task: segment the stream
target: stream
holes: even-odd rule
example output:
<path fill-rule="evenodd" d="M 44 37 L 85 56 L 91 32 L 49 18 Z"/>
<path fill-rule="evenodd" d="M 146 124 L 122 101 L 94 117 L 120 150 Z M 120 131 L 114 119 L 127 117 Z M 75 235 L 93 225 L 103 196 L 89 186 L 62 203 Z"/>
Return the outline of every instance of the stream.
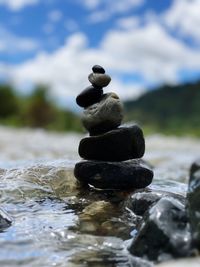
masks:
<path fill-rule="evenodd" d="M 75 133 L 65 134 L 48 133 L 42 130 L 14 129 L 0 126 L 0 195 L 1 203 L 0 208 L 7 213 L 12 220 L 12 225 L 0 233 L 0 267 L 15 266 L 47 267 L 52 266 L 83 267 L 90 266 L 101 267 L 105 266 L 130 267 L 132 259 L 127 250 L 127 243 L 134 234 L 134 227 L 138 221 L 129 209 L 121 209 L 120 200 L 126 197 L 126 192 L 119 192 L 96 190 L 92 188 L 80 188 L 73 175 L 73 168 L 76 162 L 80 160 L 77 151 L 79 142 L 83 136 Z M 185 195 L 187 190 L 188 174 L 191 163 L 200 157 L 200 140 L 189 138 L 167 137 L 160 135 L 146 136 L 146 151 L 144 159 L 153 166 L 154 179 L 149 188 L 165 190 Z"/>

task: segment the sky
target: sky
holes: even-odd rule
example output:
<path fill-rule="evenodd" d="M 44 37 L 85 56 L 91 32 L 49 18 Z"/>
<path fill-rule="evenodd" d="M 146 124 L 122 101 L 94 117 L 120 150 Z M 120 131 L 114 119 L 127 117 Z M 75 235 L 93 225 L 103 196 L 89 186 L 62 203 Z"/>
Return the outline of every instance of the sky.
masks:
<path fill-rule="evenodd" d="M 29 93 L 36 84 L 44 84 L 48 86 L 51 97 L 64 107 L 71 109 L 76 109 L 75 98 L 83 89 L 90 85 L 87 77 L 93 65 L 98 64 L 103 66 L 112 79 L 110 85 L 105 88 L 105 92 L 115 91 L 122 100 L 135 98 L 145 92 L 163 84 L 175 84 L 194 81 L 200 78 L 200 0 L 65 0 L 0 0 L 0 82 L 10 82 L 19 92 Z"/>

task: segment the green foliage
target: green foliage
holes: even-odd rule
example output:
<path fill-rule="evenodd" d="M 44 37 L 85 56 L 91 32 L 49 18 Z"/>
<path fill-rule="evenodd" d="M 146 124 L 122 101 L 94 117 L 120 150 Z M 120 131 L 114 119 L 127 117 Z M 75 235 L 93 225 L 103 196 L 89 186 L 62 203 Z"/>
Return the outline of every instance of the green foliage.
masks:
<path fill-rule="evenodd" d="M 55 105 L 54 102 L 49 99 L 48 92 L 48 88 L 40 85 L 36 87 L 32 94 L 28 97 L 17 95 L 10 85 L 0 85 L 0 122 L 1 124 L 19 127 L 33 127 L 42 128 L 55 131 L 81 131 L 83 130 L 80 122 L 80 118 L 75 114 L 67 110 L 62 109 Z"/>
<path fill-rule="evenodd" d="M 17 98 L 14 93 L 12 89 L 9 85 L 3 85 L 1 86 L 0 87 L 0 118 L 2 119 L 13 116 L 18 112 L 18 103 Z"/>
<path fill-rule="evenodd" d="M 153 131 L 162 132 L 168 134 L 185 135 L 185 134 L 197 136 L 200 136 L 200 82 L 192 84 L 188 84 L 176 86 L 164 86 L 155 90 L 153 90 L 140 97 L 140 98 L 134 101 L 129 101 L 125 103 L 126 116 L 126 120 L 135 120 L 139 122 L 148 132 Z"/>

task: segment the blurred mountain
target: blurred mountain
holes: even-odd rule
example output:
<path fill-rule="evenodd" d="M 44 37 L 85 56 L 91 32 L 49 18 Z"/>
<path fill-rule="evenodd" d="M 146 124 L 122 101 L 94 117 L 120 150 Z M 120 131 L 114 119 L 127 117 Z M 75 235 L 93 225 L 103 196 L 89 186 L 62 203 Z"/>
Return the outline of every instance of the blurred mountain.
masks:
<path fill-rule="evenodd" d="M 186 84 L 175 86 L 163 86 L 154 90 L 152 90 L 143 95 L 137 100 L 131 100 L 124 103 L 126 114 L 126 121 L 136 121 L 148 132 L 160 132 L 168 134 L 189 135 L 200 136 L 200 81 L 194 83 Z"/>

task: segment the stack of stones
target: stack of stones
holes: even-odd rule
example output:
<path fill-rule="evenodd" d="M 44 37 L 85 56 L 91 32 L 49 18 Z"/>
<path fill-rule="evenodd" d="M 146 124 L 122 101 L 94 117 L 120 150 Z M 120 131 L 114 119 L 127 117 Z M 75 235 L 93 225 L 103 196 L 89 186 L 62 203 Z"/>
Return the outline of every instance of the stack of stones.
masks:
<path fill-rule="evenodd" d="M 92 69 L 93 72 L 88 76 L 91 85 L 88 87 L 77 96 L 76 101 L 78 105 L 84 108 L 82 119 L 83 126 L 88 130 L 90 137 L 83 138 L 80 142 L 79 147 L 79 156 L 86 160 L 80 162 L 75 165 L 74 174 L 77 179 L 83 184 L 89 184 L 97 188 L 104 189 L 113 189 L 126 190 L 146 187 L 152 182 L 153 176 L 153 172 L 147 167 L 142 165 L 139 159 L 144 155 L 145 147 L 145 143 L 142 130 L 136 125 L 129 127 L 120 127 L 123 117 L 123 106 L 118 96 L 114 93 L 103 93 L 103 87 L 106 87 L 110 83 L 111 79 L 109 75 L 105 74 L 105 69 L 98 65 L 94 65 Z"/>

